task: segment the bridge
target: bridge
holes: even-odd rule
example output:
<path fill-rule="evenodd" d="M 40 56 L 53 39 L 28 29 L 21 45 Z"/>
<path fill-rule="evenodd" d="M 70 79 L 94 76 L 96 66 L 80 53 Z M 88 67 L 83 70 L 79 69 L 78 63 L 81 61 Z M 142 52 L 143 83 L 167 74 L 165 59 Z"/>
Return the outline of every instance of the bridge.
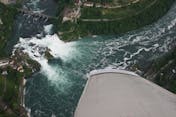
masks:
<path fill-rule="evenodd" d="M 39 13 L 37 13 L 33 11 L 25 9 L 18 9 L 17 8 L 18 12 L 29 15 L 35 17 L 37 17 L 45 19 L 57 19 L 57 17 L 51 16 L 45 14 Z"/>

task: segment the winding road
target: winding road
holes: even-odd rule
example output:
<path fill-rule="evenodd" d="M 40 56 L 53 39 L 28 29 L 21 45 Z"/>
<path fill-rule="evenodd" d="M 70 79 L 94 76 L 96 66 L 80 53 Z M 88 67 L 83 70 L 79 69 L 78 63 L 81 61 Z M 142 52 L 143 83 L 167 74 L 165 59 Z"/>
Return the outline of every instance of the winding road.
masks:
<path fill-rule="evenodd" d="M 120 18 L 107 19 L 109 18 L 97 19 L 88 19 L 80 18 L 81 21 L 86 22 L 110 22 L 120 20 L 125 18 L 127 17 L 118 17 Z M 157 2 L 157 0 L 154 0 L 152 3 L 147 6 L 146 5 L 146 9 L 145 7 L 144 9 L 140 11 L 135 13 L 136 14 L 130 15 L 130 17 L 135 16 L 141 13 L 145 10 L 149 8 Z M 140 2 L 138 1 L 139 2 L 134 2 L 136 3 Z M 109 7 L 108 9 L 110 9 Z M 133 2 L 133 4 L 134 4 L 134 3 Z M 120 6 L 120 8 L 121 8 L 121 7 Z"/>

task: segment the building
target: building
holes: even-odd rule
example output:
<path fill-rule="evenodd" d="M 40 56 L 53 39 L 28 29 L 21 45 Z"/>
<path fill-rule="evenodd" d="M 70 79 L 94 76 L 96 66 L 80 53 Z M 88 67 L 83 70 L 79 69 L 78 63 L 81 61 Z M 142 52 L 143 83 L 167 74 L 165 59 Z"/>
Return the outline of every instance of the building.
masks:
<path fill-rule="evenodd" d="M 92 2 L 85 2 L 84 1 L 83 6 L 88 7 L 93 7 L 94 5 L 94 3 Z"/>
<path fill-rule="evenodd" d="M 70 21 L 72 22 L 80 17 L 80 8 L 76 9 L 76 8 L 71 9 L 69 8 L 65 8 L 64 11 L 63 22 Z"/>
<path fill-rule="evenodd" d="M 16 0 L 0 0 L 1 3 L 7 4 L 11 4 L 16 3 Z"/>

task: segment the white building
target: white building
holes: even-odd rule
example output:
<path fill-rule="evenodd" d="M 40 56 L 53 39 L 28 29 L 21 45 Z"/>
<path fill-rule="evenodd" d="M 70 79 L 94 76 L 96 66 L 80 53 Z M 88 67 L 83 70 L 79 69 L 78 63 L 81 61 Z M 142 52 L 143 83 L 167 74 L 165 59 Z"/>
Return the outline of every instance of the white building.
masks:
<path fill-rule="evenodd" d="M 16 0 L 0 0 L 1 3 L 7 4 L 16 3 Z"/>

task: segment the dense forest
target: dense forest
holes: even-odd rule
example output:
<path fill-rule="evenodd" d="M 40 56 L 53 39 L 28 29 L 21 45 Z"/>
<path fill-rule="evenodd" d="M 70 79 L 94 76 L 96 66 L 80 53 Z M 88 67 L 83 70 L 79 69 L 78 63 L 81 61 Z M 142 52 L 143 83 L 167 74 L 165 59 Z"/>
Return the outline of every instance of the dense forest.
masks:
<path fill-rule="evenodd" d="M 57 14 L 57 16 L 61 16 L 62 13 L 65 7 L 69 5 L 73 5 L 74 4 L 74 0 L 55 0 L 58 5 Z"/>
<path fill-rule="evenodd" d="M 2 57 L 6 56 L 6 52 L 5 54 L 4 49 L 5 47 L 7 42 L 11 35 L 13 25 L 15 16 L 17 12 L 16 9 L 9 6 L 9 7 L 4 5 L 0 3 L 0 18 L 2 22 L 1 21 L 0 28 L 0 57 Z"/>
<path fill-rule="evenodd" d="M 133 30 L 151 23 L 155 21 L 159 18 L 165 13 L 166 13 L 168 9 L 169 9 L 171 4 L 172 4 L 174 0 L 157 0 L 157 2 L 152 6 L 146 9 L 142 12 L 139 14 L 132 16 L 130 16 L 126 18 L 120 19 L 116 21 L 106 22 L 88 22 L 78 21 L 78 23 L 82 30 L 84 30 L 88 32 L 86 33 L 97 34 L 114 34 L 123 33 L 130 30 Z"/>

